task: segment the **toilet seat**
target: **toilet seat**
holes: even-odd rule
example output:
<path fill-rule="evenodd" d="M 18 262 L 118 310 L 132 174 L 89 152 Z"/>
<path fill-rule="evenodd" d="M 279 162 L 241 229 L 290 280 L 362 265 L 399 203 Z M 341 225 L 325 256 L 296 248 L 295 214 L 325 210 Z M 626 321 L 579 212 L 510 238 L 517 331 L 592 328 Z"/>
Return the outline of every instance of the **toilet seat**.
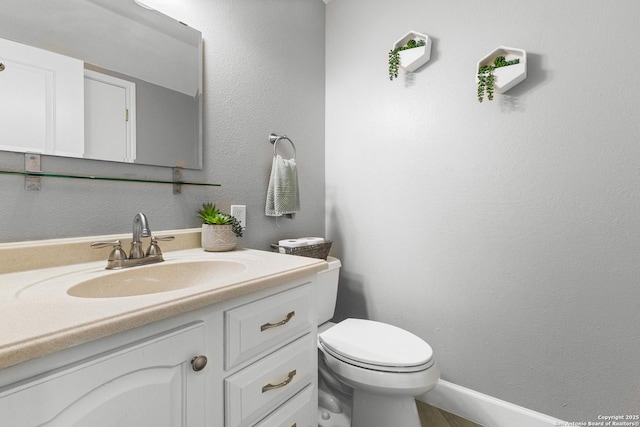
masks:
<path fill-rule="evenodd" d="M 361 319 L 346 319 L 320 334 L 318 338 L 323 350 L 345 363 L 367 369 L 386 372 L 418 372 L 429 368 L 434 363 L 433 356 L 433 351 L 429 344 L 410 332 L 394 326 L 379 322 Z"/>

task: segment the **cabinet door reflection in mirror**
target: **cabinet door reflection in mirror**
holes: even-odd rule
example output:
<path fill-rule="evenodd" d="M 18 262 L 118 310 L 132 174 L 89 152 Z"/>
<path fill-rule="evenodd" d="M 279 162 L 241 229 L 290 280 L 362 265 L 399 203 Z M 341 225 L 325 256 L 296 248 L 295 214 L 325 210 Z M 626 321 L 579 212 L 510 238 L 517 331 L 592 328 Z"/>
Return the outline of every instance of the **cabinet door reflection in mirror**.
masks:
<path fill-rule="evenodd" d="M 155 10 L 143 7 L 133 0 L 22 0 L 0 4 L 0 61 L 4 66 L 0 74 L 0 128 L 9 130 L 0 142 L 0 150 L 49 154 L 54 155 L 196 169 L 202 168 L 201 94 L 202 90 L 202 33 Z"/>

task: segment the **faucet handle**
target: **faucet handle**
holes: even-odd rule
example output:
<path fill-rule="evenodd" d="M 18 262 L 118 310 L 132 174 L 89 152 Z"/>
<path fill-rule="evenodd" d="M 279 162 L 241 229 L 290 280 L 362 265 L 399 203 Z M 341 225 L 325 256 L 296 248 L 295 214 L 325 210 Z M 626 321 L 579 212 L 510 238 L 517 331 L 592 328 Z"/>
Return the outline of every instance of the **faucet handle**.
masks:
<path fill-rule="evenodd" d="M 160 248 L 157 243 L 159 241 L 169 241 L 174 239 L 176 237 L 172 236 L 157 236 L 159 237 L 152 236 L 149 248 L 147 249 L 146 256 L 160 256 L 162 253 Z"/>
<path fill-rule="evenodd" d="M 106 241 L 108 242 L 103 241 L 93 242 L 91 245 L 92 248 L 102 248 L 110 246 L 114 247 L 113 251 L 109 255 L 108 261 L 116 261 L 123 260 L 127 258 L 126 252 L 122 248 L 120 240 L 115 240 L 113 241 Z"/>

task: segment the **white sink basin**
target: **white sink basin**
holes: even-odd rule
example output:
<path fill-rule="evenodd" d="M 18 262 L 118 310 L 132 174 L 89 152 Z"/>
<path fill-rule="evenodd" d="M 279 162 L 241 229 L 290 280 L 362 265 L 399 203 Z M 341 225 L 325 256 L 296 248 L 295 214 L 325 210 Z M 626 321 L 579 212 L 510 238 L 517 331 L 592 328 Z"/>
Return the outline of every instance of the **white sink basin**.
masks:
<path fill-rule="evenodd" d="M 67 290 L 67 294 L 74 297 L 89 298 L 112 298 L 145 295 L 173 291 L 197 286 L 210 285 L 229 279 L 245 271 L 248 266 L 244 263 L 233 260 L 207 260 L 203 261 L 172 263 L 164 263 L 119 270 L 80 282 Z"/>

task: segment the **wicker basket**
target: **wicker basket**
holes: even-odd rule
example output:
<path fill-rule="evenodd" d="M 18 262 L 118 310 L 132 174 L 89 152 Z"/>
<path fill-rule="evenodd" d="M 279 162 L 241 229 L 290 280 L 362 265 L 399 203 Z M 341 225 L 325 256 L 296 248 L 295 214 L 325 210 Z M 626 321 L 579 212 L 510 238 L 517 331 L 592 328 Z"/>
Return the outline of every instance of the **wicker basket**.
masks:
<path fill-rule="evenodd" d="M 323 243 L 310 245 L 298 247 L 288 247 L 282 246 L 275 244 L 271 244 L 272 252 L 281 252 L 281 248 L 284 253 L 294 255 L 322 259 L 326 260 L 330 250 L 333 241 L 326 241 Z"/>

